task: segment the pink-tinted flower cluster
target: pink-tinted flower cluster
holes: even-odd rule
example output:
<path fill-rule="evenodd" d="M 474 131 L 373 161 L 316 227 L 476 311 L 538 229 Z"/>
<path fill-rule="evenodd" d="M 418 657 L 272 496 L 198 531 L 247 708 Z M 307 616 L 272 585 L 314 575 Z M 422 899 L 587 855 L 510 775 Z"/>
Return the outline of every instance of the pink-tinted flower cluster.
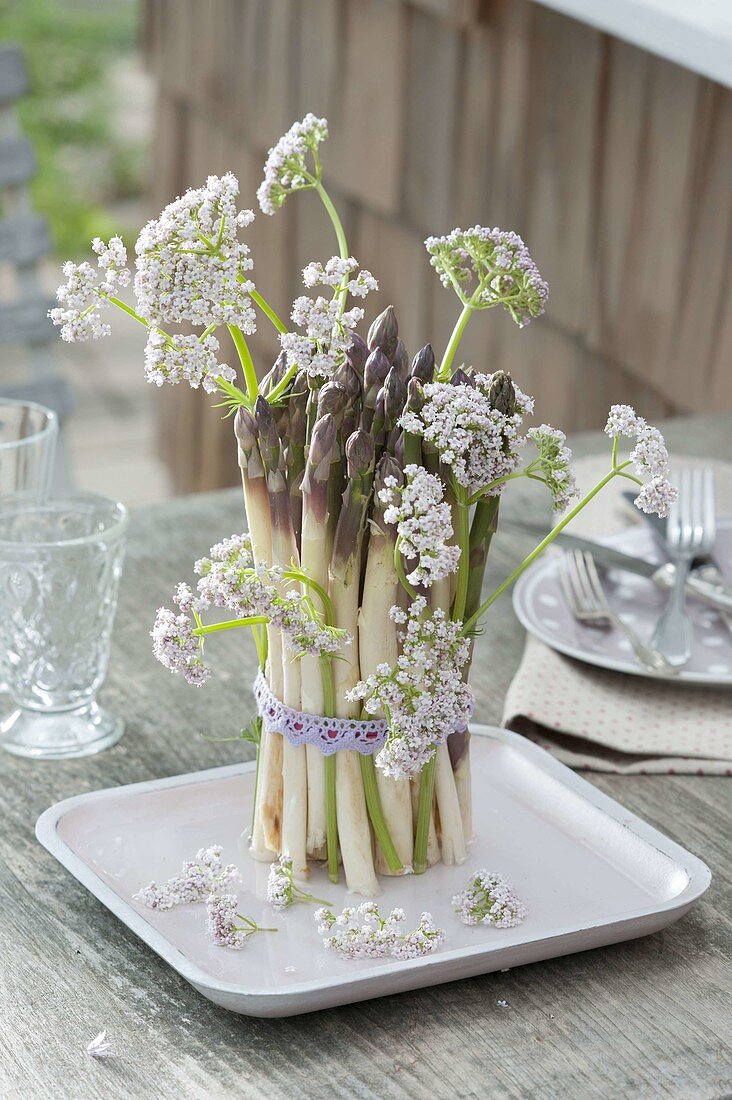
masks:
<path fill-rule="evenodd" d="M 235 880 L 238 875 L 237 868 L 233 864 L 224 865 L 222 861 L 222 847 L 217 845 L 198 850 L 194 860 L 184 862 L 180 873 L 159 886 L 154 881 L 134 895 L 134 899 L 155 910 L 168 910 L 177 905 L 203 901 L 215 890 Z"/>
<path fill-rule="evenodd" d="M 294 123 L 269 151 L 265 165 L 264 177 L 257 191 L 257 198 L 261 209 L 265 214 L 272 215 L 282 206 L 288 195 L 296 191 L 312 186 L 312 178 L 318 176 L 317 150 L 321 142 L 328 137 L 328 121 L 309 112 L 302 120 Z M 313 164 L 308 164 L 309 154 Z"/>
<path fill-rule="evenodd" d="M 442 461 L 450 468 L 457 483 L 472 493 L 484 488 L 514 472 L 524 440 L 519 431 L 524 417 L 533 410 L 533 400 L 515 387 L 515 412 L 509 415 L 494 408 L 489 397 L 493 375 L 475 375 L 474 385 L 440 383 L 431 383 L 424 387 L 425 403 L 418 413 L 409 409 L 402 415 L 400 423 L 404 430 L 422 437 L 436 448 Z M 499 495 L 503 486 L 500 482 L 488 490 L 489 495 Z"/>
<path fill-rule="evenodd" d="M 186 613 L 182 612 L 178 614 L 167 608 L 162 607 L 157 610 L 155 621 L 150 634 L 153 640 L 153 655 L 168 671 L 181 674 L 190 685 L 201 687 L 206 683 L 211 674 L 211 670 L 204 662 L 202 654 L 202 637 L 194 633 L 194 624 Z"/>
<path fill-rule="evenodd" d="M 462 300 L 479 309 L 502 305 L 520 327 L 543 313 L 548 295 L 548 288 L 521 237 L 514 232 L 491 229 L 477 225 L 469 230 L 455 229 L 446 236 L 426 238 L 425 245 L 430 255 L 430 262 L 437 271 L 444 286 L 454 289 Z"/>
<path fill-rule="evenodd" d="M 489 925 L 499 928 L 512 928 L 520 924 L 526 916 L 526 909 L 509 883 L 497 873 L 479 870 L 472 874 L 464 891 L 455 895 L 452 899 L 452 904 L 462 923 L 469 925 Z"/>
<path fill-rule="evenodd" d="M 417 563 L 407 579 L 413 584 L 428 587 L 458 570 L 460 555 L 460 546 L 450 544 L 453 534 L 450 505 L 444 500 L 444 489 L 441 479 L 419 466 L 409 463 L 404 469 L 406 483 L 401 486 L 393 475 L 384 478 L 384 487 L 378 494 L 380 501 L 388 506 L 384 511 L 384 521 L 389 524 L 396 524 L 401 552 L 408 561 L 416 559 Z"/>
<path fill-rule="evenodd" d="M 462 671 L 469 658 L 470 647 L 467 639 L 461 636 L 462 623 L 449 621 L 441 609 L 428 612 L 425 598 L 419 596 L 406 611 L 394 606 L 390 612 L 392 619 L 406 628 L 399 633 L 401 653 L 394 667 L 384 663 L 377 666 L 376 672 L 348 693 L 348 698 L 364 700 L 364 709 L 371 714 L 382 712 L 389 722 L 389 737 L 375 760 L 382 773 L 395 778 L 405 778 L 418 774 L 451 732 L 465 728 L 473 709 L 473 694 L 463 679 Z"/>
<path fill-rule="evenodd" d="M 238 897 L 232 894 L 213 894 L 206 899 L 207 919 L 207 931 L 216 945 L 239 950 L 243 947 L 250 936 L 260 931 L 277 931 L 277 929 L 260 927 L 254 920 L 238 912 Z"/>
<path fill-rule="evenodd" d="M 201 338 L 194 335 L 178 335 L 173 339 L 158 329 L 151 329 L 145 349 L 145 379 L 159 387 L 165 383 L 176 384 L 186 381 L 194 390 L 200 386 L 209 394 L 218 390 L 218 379 L 234 382 L 237 372 L 231 367 L 217 362 L 219 342 L 212 334 Z"/>
<path fill-rule="evenodd" d="M 294 880 L 293 859 L 282 853 L 277 862 L 271 864 L 267 885 L 267 900 L 275 910 L 283 910 L 296 903 L 313 903 L 328 904 L 300 887 Z"/>
<path fill-rule="evenodd" d="M 204 187 L 190 190 L 165 208 L 158 219 L 149 222 L 142 230 L 136 244 L 136 265 L 135 290 L 140 314 L 154 325 L 185 321 L 206 326 L 226 324 L 236 325 L 245 333 L 256 332 L 255 316 L 250 297 L 253 283 L 243 274 L 253 267 L 248 246 L 239 240 L 237 231 L 250 225 L 254 217 L 252 210 L 237 210 L 238 181 L 232 173 L 220 177 L 209 176 Z"/>
<path fill-rule="evenodd" d="M 402 909 L 395 908 L 384 918 L 375 902 L 366 902 L 356 907 L 346 907 L 337 917 L 330 909 L 321 908 L 314 915 L 325 947 L 345 959 L 381 958 L 390 957 L 404 960 L 420 957 L 431 953 L 444 942 L 445 932 L 437 927 L 430 913 L 422 912 L 418 925 L 412 931 L 406 932 L 403 927 L 407 917 Z"/>
<path fill-rule="evenodd" d="M 566 437 L 563 432 L 543 423 L 540 427 L 530 429 L 527 434 L 528 438 L 534 442 L 538 451 L 538 458 L 531 463 L 532 474 L 543 479 L 550 491 L 554 510 L 563 512 L 578 495 L 578 489 L 572 469 L 572 452 L 566 445 Z"/>
<path fill-rule="evenodd" d="M 57 299 L 62 306 L 49 310 L 49 316 L 54 324 L 61 327 L 61 338 L 67 342 L 76 342 L 104 337 L 110 334 L 111 328 L 102 318 L 102 311 L 108 307 L 108 298 L 116 294 L 118 288 L 129 285 L 131 273 L 127 266 L 127 254 L 121 238 L 114 236 L 107 245 L 99 238 L 94 239 L 92 247 L 97 256 L 98 271 L 87 261 L 78 265 L 70 261 L 64 263 L 62 270 L 67 281 L 57 289 Z"/>
<path fill-rule="evenodd" d="M 628 405 L 612 405 L 604 432 L 611 438 L 627 437 L 635 440 L 635 446 L 629 456 L 637 476 L 650 478 L 641 488 L 634 503 L 641 511 L 663 517 L 667 516 L 670 506 L 677 498 L 677 490 L 669 482 L 669 456 L 663 437 L 659 430 L 651 426 Z"/>

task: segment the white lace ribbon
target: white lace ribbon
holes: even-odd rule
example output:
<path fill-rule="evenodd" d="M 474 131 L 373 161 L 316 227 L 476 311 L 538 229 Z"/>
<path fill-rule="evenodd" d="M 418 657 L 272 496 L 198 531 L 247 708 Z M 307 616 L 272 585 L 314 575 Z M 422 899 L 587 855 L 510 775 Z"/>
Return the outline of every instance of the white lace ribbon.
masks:
<path fill-rule="evenodd" d="M 355 750 L 364 755 L 372 754 L 380 750 L 387 738 L 388 726 L 386 720 L 374 718 L 361 719 L 346 719 L 312 715 L 287 706 L 275 697 L 260 669 L 253 685 L 253 691 L 264 730 L 268 732 L 279 732 L 294 745 L 313 744 L 325 755 L 330 755 L 340 750 L 348 749 Z"/>

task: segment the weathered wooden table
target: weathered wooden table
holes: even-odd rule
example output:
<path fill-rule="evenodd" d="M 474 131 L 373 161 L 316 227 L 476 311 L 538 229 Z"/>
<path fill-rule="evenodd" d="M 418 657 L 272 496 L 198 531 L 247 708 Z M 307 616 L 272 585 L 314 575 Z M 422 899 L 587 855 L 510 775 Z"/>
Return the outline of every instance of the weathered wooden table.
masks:
<path fill-rule="evenodd" d="M 33 763 L 0 754 L 0 1096 L 49 1100 L 146 1097 L 394 1097 L 505 1096 L 527 1098 L 721 1097 L 732 1090 L 730 844 L 732 833 L 732 782 L 724 778 L 667 776 L 637 777 L 589 776 L 590 780 L 707 861 L 715 874 L 713 885 L 693 911 L 674 926 L 650 938 L 448 985 L 289 1020 L 264 1021 L 234 1016 L 211 1005 L 161 962 L 46 853 L 34 839 L 34 822 L 44 808 L 71 794 L 237 761 L 250 752 L 245 743 L 213 744 L 200 735 L 225 736 L 238 731 L 251 708 L 248 691 L 254 670 L 254 656 L 229 634 L 216 649 L 217 687 L 197 692 L 164 671 L 151 657 L 147 633 L 157 605 L 168 601 L 172 582 L 190 575 L 192 562 L 218 539 L 242 527 L 240 495 L 233 490 L 141 509 L 134 515 L 105 703 L 125 716 L 128 731 L 120 744 L 99 756 L 75 762 Z M 519 661 L 524 636 L 504 598 L 479 645 L 475 677 L 478 721 L 498 722 L 505 689 Z M 732 418 L 676 422 L 666 433 L 676 451 L 732 458 Z M 492 573 L 496 581 L 531 543 L 511 522 L 512 515 L 542 517 L 545 505 L 531 493 L 505 501 L 501 536 L 494 545 Z M 103 1027 L 115 1041 L 120 1057 L 101 1063 L 86 1057 L 84 1046 Z M 602 449 L 596 434 L 577 441 L 579 454 Z"/>

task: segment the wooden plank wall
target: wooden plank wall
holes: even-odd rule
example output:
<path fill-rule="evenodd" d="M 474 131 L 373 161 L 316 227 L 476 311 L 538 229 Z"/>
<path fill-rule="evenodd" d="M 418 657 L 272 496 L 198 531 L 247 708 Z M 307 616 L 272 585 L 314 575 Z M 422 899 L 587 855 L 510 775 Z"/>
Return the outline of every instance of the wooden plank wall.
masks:
<path fill-rule="evenodd" d="M 328 116 L 332 136 L 324 150 L 327 181 L 341 210 L 353 252 L 380 278 L 381 290 L 371 310 L 393 301 L 408 348 L 444 344 L 455 319 L 456 301 L 433 276 L 421 243 L 426 235 L 480 222 L 518 230 L 525 238 L 552 291 L 546 316 L 522 332 L 496 313 L 475 317 L 464 344 L 464 357 L 480 369 L 508 368 L 537 399 L 540 417 L 570 429 L 598 427 L 613 399 L 634 402 L 648 417 L 732 408 L 732 91 L 526 0 L 190 0 L 144 0 L 143 47 L 159 86 L 154 198 L 160 205 L 210 173 L 232 169 L 240 178 L 244 203 L 253 207 L 265 152 L 294 119 L 309 111 Z M 335 250 L 330 226 L 313 195 L 295 196 L 274 219 L 259 215 L 251 231 L 257 282 L 283 315 L 298 290 L 299 269 L 311 258 L 325 259 Z M 161 434 L 179 491 L 202 489 L 235 481 L 229 430 L 200 396 L 181 390 L 161 394 Z M 267 370 L 277 348 L 265 327 L 254 341 L 258 363 Z"/>

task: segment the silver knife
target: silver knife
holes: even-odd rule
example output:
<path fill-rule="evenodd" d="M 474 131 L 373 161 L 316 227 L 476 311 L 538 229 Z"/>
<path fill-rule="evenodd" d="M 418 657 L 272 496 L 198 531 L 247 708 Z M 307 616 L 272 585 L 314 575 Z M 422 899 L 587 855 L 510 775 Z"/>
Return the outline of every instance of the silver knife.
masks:
<path fill-rule="evenodd" d="M 658 588 L 667 589 L 672 586 L 676 567 L 671 563 L 661 565 L 627 554 L 612 547 L 564 532 L 555 537 L 557 544 L 571 548 L 590 552 L 597 562 L 609 567 L 636 574 L 649 578 Z M 725 612 L 732 612 L 732 589 L 721 580 L 706 580 L 696 572 L 689 575 L 686 586 L 687 594 Z M 521 524 L 526 529 L 546 534 L 543 528 L 528 524 Z"/>

